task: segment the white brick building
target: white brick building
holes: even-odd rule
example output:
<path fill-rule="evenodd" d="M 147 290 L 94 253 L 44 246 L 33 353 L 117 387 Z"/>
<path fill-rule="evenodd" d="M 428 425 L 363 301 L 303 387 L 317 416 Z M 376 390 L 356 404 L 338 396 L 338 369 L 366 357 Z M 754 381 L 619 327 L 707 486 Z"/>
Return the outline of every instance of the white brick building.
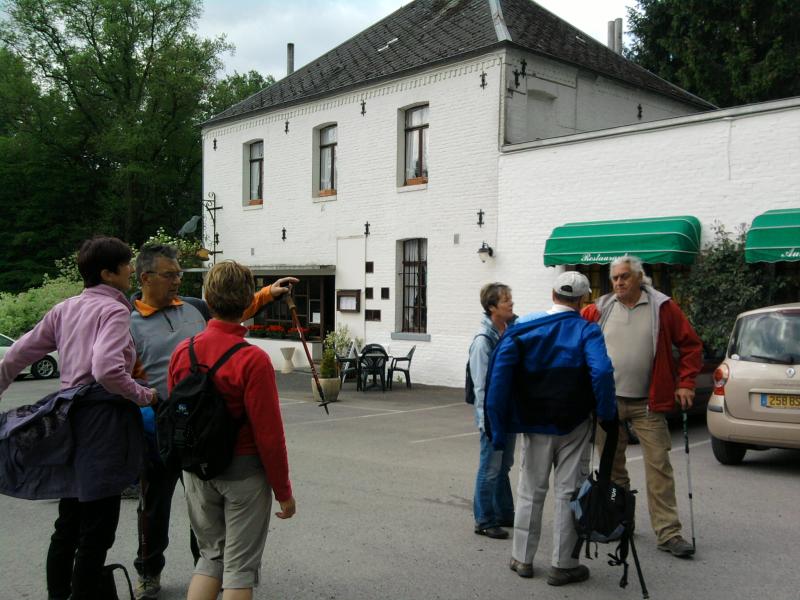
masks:
<path fill-rule="evenodd" d="M 218 258 L 238 259 L 269 280 L 278 275 L 297 274 L 304 281 L 298 304 L 314 336 L 342 322 L 367 341 L 387 345 L 396 356 L 417 345 L 412 369 L 414 382 L 461 386 L 466 352 L 481 311 L 477 292 L 485 281 L 500 280 L 512 285 L 518 313 L 545 306 L 554 270 L 543 267 L 543 246 L 553 228 L 566 222 L 692 213 L 706 225 L 720 215 L 727 224 L 748 221 L 763 209 L 793 204 L 789 185 L 797 182 L 799 113 L 793 103 L 683 117 L 712 106 L 632 65 L 528 0 L 474 0 L 457 3 L 417 0 L 281 81 L 212 119 L 203 126 L 204 195 L 215 198 Z M 476 251 L 485 242 L 495 255 L 482 264 Z M 287 317 L 275 306 L 267 322 L 278 323 Z M 358 312 L 344 311 L 354 300 L 357 296 Z"/>

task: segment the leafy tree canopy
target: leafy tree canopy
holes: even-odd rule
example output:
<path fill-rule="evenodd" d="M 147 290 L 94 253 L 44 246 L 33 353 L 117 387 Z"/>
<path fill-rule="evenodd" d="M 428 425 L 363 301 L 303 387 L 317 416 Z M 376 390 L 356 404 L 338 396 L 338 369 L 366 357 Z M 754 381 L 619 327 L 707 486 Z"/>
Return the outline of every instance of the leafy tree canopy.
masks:
<path fill-rule="evenodd" d="M 137 245 L 161 227 L 174 233 L 191 215 L 200 213 L 201 181 L 201 147 L 198 124 L 274 81 L 255 72 L 219 79 L 220 55 L 232 48 L 223 38 L 201 39 L 193 30 L 202 5 L 199 0 L 0 0 L 0 120 L 0 204 L 11 218 L 0 222 L 0 253 L 4 263 L 0 273 L 0 290 L 19 291 L 41 283 L 53 260 L 73 252 L 82 240 L 96 233 L 115 235 Z"/>
<path fill-rule="evenodd" d="M 633 42 L 627 53 L 627 57 L 667 80 L 721 107 L 757 102 L 800 95 L 800 4 L 795 0 L 690 0 L 638 0 L 636 8 L 628 8 L 628 16 Z"/>

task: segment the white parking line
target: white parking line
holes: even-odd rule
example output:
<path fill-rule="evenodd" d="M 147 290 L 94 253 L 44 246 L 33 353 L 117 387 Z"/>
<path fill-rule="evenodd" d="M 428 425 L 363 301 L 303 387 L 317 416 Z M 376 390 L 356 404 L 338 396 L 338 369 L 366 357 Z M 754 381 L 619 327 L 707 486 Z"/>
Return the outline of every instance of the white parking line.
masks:
<path fill-rule="evenodd" d="M 464 402 L 459 402 L 438 406 L 405 410 L 398 410 L 393 412 L 353 416 L 351 417 L 329 418 L 324 418 L 324 416 L 319 419 L 283 424 L 286 427 L 309 424 L 327 423 L 334 422 L 377 417 L 393 416 L 397 416 L 409 413 L 437 410 L 457 406 L 462 406 Z"/>
<path fill-rule="evenodd" d="M 445 436 L 433 438 L 417 440 L 414 440 L 408 443 L 414 444 L 423 443 L 434 441 L 464 437 L 477 435 L 480 433 L 477 431 L 470 432 L 464 433 Z"/>

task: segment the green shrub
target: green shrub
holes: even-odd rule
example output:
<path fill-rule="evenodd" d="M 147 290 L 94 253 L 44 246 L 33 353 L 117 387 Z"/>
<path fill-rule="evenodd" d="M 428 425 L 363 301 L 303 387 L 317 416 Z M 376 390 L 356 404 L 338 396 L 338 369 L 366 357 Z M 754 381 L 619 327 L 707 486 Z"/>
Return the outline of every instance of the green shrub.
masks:
<path fill-rule="evenodd" d="M 332 347 L 338 356 L 345 356 L 349 350 L 350 344 L 354 341 L 347 325 L 339 324 L 334 331 L 329 332 L 324 339 L 324 347 Z M 356 337 L 355 340 L 358 347 L 363 346 L 363 339 Z"/>
<path fill-rule="evenodd" d="M 52 278 L 46 275 L 42 285 L 18 294 L 0 293 L 0 332 L 12 337 L 18 337 L 32 329 L 53 306 L 69 297 L 79 294 L 83 288 L 82 280 L 75 280 L 63 275 Z"/>
<path fill-rule="evenodd" d="M 788 276 L 776 276 L 774 266 L 762 263 L 746 264 L 744 248 L 747 229 L 741 227 L 736 234 L 732 234 L 717 222 L 713 227 L 714 239 L 702 249 L 696 262 L 688 273 L 676 279 L 674 287 L 675 295 L 681 298 L 684 311 L 703 342 L 707 355 L 717 357 L 724 355 L 736 316 L 743 311 L 770 305 L 780 298 L 782 292 L 793 284 Z"/>
<path fill-rule="evenodd" d="M 329 346 L 325 346 L 323 351 L 322 360 L 320 368 L 320 374 L 321 378 L 335 378 L 338 376 L 335 349 Z"/>

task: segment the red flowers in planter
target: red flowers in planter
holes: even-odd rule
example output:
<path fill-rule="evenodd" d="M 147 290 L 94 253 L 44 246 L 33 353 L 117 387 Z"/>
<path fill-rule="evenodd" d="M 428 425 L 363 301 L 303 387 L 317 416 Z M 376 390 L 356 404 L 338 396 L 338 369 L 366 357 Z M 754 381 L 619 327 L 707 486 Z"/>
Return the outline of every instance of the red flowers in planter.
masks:
<path fill-rule="evenodd" d="M 260 325 L 256 324 L 248 327 L 250 337 L 263 338 L 284 338 L 286 334 L 286 331 L 284 327 L 280 325 Z"/>
<path fill-rule="evenodd" d="M 309 332 L 309 328 L 299 328 L 293 327 L 289 329 L 288 328 L 287 337 L 291 339 L 295 339 L 299 340 L 301 331 L 303 335 L 303 339 L 307 337 Z"/>

